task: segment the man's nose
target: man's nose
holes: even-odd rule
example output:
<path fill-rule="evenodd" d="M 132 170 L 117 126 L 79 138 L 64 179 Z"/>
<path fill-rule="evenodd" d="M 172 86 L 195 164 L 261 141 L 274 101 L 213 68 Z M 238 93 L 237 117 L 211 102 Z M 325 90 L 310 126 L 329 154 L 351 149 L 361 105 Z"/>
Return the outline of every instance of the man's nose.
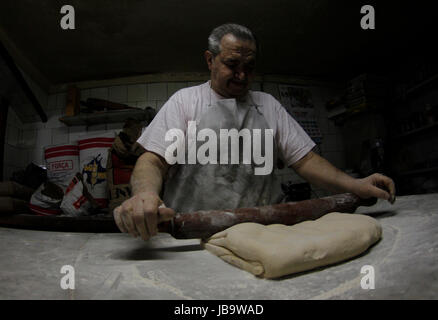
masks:
<path fill-rule="evenodd" d="M 247 77 L 247 73 L 243 70 L 236 70 L 235 74 L 235 78 L 241 81 L 245 81 Z"/>

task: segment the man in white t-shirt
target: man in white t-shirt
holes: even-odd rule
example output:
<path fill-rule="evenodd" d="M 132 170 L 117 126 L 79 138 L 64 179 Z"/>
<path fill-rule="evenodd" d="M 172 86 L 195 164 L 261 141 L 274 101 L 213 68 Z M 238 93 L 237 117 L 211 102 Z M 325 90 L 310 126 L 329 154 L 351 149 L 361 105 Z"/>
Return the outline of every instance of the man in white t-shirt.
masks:
<path fill-rule="evenodd" d="M 312 184 L 337 192 L 351 192 L 363 198 L 375 197 L 394 201 L 395 193 L 394 181 L 380 174 L 374 174 L 362 179 L 355 179 L 346 174 L 312 151 L 315 144 L 297 122 L 292 118 L 275 98 L 268 94 L 249 90 L 254 77 L 257 48 L 257 43 L 249 28 L 234 24 L 225 24 L 214 29 L 208 39 L 208 48 L 205 55 L 212 79 L 201 85 L 179 90 L 166 103 L 138 140 L 147 151 L 138 159 L 131 178 L 133 196 L 114 210 L 115 221 L 121 231 L 146 240 L 157 233 L 157 224 L 171 219 L 176 211 L 184 213 L 196 210 L 219 209 L 228 209 L 272 204 L 280 201 L 278 189 L 279 183 L 276 179 L 273 168 L 278 162 L 282 162 Z"/>

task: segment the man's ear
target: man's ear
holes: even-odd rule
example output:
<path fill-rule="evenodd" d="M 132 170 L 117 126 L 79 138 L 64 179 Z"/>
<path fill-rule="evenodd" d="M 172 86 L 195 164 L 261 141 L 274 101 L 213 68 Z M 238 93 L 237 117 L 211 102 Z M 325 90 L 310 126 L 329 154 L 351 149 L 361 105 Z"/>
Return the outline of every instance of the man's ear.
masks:
<path fill-rule="evenodd" d="M 208 50 L 206 50 L 204 54 L 204 56 L 206 60 L 209 70 L 211 71 L 214 58 L 213 54 Z"/>

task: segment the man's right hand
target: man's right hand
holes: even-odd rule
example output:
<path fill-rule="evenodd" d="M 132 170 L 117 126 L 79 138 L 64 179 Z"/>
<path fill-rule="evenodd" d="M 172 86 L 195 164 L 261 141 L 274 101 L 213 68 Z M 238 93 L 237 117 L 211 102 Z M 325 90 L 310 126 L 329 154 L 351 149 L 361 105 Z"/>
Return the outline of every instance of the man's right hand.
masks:
<path fill-rule="evenodd" d="M 162 222 L 170 220 L 174 217 L 175 213 L 174 209 L 163 207 L 159 207 L 164 203 L 157 194 L 153 192 L 141 192 L 126 200 L 119 206 L 115 208 L 113 213 L 116 224 L 121 232 L 128 233 L 135 237 L 140 236 L 143 240 L 147 240 L 158 233 L 157 225 Z"/>

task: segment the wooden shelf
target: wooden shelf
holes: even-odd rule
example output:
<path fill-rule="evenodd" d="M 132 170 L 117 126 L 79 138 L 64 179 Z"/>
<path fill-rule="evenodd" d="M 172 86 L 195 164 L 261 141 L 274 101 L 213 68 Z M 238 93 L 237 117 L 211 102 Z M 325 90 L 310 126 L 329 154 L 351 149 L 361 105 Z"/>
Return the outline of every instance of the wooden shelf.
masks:
<path fill-rule="evenodd" d="M 412 86 L 409 88 L 403 93 L 397 96 L 392 99 L 392 103 L 396 103 L 408 100 L 412 96 L 414 96 L 424 88 L 431 84 L 435 81 L 438 80 L 438 74 L 434 74 L 436 75 L 431 76 L 428 78 L 417 84 Z"/>
<path fill-rule="evenodd" d="M 438 127 L 438 122 L 435 122 L 435 123 L 424 126 L 410 131 L 404 133 L 393 137 L 393 139 L 397 139 L 405 137 L 418 133 L 425 131 L 434 127 Z"/>
<path fill-rule="evenodd" d="M 109 123 L 117 123 L 126 121 L 129 117 L 141 121 L 150 121 L 154 115 L 148 110 L 137 109 L 139 110 L 128 109 L 130 110 L 105 111 L 92 113 L 82 113 L 78 115 L 74 116 L 66 116 L 59 118 L 59 121 L 63 122 L 65 125 L 70 126 L 89 125 Z"/>
<path fill-rule="evenodd" d="M 424 87 L 429 84 L 438 79 L 438 74 L 436 74 L 419 83 L 413 86 L 409 89 L 406 91 L 407 95 L 411 95 L 412 94 L 423 87 Z"/>
<path fill-rule="evenodd" d="M 369 114 L 380 113 L 384 112 L 384 109 L 380 107 L 371 106 L 367 104 L 363 104 L 354 108 L 348 108 L 350 109 L 345 108 L 344 110 L 340 109 L 338 113 L 337 113 L 332 110 L 332 114 L 328 116 L 328 119 L 335 122 L 335 125 L 342 125 L 348 120 L 355 117 L 364 115 Z"/>
<path fill-rule="evenodd" d="M 399 176 L 404 176 L 418 174 L 431 172 L 436 171 L 438 171 L 438 166 L 434 167 L 420 169 L 405 171 L 400 173 Z"/>

